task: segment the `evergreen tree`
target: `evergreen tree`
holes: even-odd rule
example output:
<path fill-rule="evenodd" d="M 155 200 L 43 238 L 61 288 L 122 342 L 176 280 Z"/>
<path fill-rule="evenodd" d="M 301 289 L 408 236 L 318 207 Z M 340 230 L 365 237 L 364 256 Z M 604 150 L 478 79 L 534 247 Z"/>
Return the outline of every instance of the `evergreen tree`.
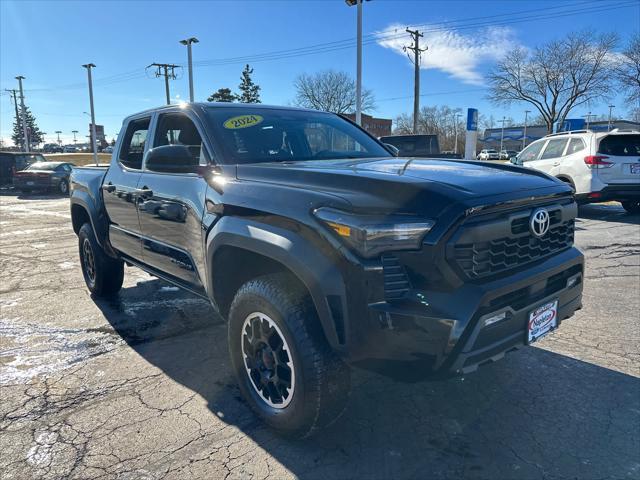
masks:
<path fill-rule="evenodd" d="M 237 94 L 232 93 L 229 88 L 220 88 L 215 92 L 207 98 L 207 101 L 212 102 L 235 102 L 239 98 Z"/>
<path fill-rule="evenodd" d="M 242 72 L 241 82 L 239 86 L 239 89 L 241 92 L 239 96 L 239 101 L 242 103 L 261 103 L 260 96 L 260 86 L 255 85 L 251 77 L 252 72 L 253 74 L 253 69 L 247 64 Z"/>
<path fill-rule="evenodd" d="M 36 120 L 29 107 L 25 106 L 25 116 L 28 133 L 29 142 L 31 147 L 37 146 L 38 144 L 43 142 L 43 133 L 36 124 Z M 23 147 L 23 132 L 22 125 L 20 121 L 21 117 L 15 119 L 13 127 L 12 140 L 16 146 Z"/>

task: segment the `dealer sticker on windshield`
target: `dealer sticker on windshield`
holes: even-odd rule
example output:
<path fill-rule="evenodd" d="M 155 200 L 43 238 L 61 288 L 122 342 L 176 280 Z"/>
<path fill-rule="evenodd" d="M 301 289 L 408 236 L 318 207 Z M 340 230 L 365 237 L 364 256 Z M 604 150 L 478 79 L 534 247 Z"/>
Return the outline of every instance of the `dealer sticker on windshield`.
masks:
<path fill-rule="evenodd" d="M 263 121 L 263 117 L 259 115 L 242 115 L 240 116 L 232 117 L 224 122 L 223 126 L 227 129 L 238 129 L 250 127 L 257 125 Z"/>
<path fill-rule="evenodd" d="M 542 337 L 557 326 L 557 311 L 558 301 L 554 300 L 539 307 L 530 313 L 528 325 L 528 344 Z"/>

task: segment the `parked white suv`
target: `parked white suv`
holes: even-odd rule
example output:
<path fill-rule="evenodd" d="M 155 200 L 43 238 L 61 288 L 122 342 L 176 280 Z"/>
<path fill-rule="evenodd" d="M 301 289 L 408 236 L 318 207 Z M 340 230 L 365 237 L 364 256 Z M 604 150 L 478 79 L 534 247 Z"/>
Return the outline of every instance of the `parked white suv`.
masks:
<path fill-rule="evenodd" d="M 597 133 L 587 130 L 565 132 L 549 135 L 530 144 L 514 159 L 513 163 L 542 171 L 570 184 L 574 188 L 577 200 L 582 203 L 599 202 L 614 200 L 619 201 L 628 212 L 640 213 L 640 131 L 615 129 L 610 132 Z"/>
<path fill-rule="evenodd" d="M 483 149 L 477 156 L 478 161 L 479 160 L 500 160 L 500 155 L 496 150 L 490 149 Z"/>

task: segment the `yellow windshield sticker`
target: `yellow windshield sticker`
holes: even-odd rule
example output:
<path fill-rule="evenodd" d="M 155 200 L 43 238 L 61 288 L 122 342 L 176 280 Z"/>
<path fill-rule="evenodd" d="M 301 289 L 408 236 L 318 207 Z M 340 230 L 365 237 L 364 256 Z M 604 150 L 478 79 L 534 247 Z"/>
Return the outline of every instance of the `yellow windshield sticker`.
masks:
<path fill-rule="evenodd" d="M 224 122 L 223 126 L 227 129 L 238 129 L 250 127 L 257 125 L 263 121 L 263 117 L 259 115 L 242 115 L 240 116 L 232 117 Z"/>

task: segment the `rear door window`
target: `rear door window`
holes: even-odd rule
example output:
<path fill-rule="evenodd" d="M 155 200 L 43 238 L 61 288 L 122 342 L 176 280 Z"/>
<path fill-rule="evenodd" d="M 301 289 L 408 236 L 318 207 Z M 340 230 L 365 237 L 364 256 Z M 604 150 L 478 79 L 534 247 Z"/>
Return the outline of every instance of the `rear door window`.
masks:
<path fill-rule="evenodd" d="M 150 118 L 143 118 L 145 119 L 134 120 L 129 123 L 120 150 L 118 158 L 121 164 L 128 168 L 140 170 L 142 166 L 142 162 L 146 144 L 150 121 Z"/>
<path fill-rule="evenodd" d="M 580 138 L 571 138 L 567 150 L 566 155 L 570 155 L 574 153 L 576 153 L 582 150 L 586 147 L 584 141 Z"/>
<path fill-rule="evenodd" d="M 518 155 L 518 159 L 523 162 L 526 162 L 536 160 L 544 144 L 544 140 L 540 142 L 531 144 L 527 147 Z"/>
<path fill-rule="evenodd" d="M 598 153 L 614 156 L 631 156 L 633 157 L 640 156 L 640 135 L 608 135 L 601 140 L 599 146 Z"/>
<path fill-rule="evenodd" d="M 568 139 L 564 138 L 565 139 L 553 139 L 549 140 L 545 149 L 540 159 L 547 159 L 561 157 L 567 144 Z"/>

